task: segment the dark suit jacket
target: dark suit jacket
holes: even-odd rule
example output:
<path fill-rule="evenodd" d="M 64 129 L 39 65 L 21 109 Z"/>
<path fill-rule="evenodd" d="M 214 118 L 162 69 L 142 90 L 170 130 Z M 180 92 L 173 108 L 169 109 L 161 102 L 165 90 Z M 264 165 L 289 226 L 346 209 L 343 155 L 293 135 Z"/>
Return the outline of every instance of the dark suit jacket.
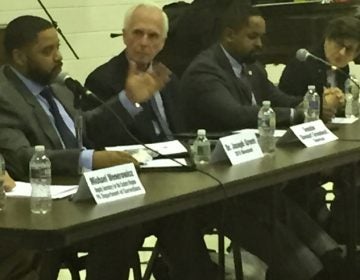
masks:
<path fill-rule="evenodd" d="M 124 52 L 113 58 L 93 71 L 86 79 L 85 86 L 103 100 L 106 101 L 112 98 L 117 98 L 119 93 L 125 88 L 125 83 L 129 64 Z M 166 140 L 164 134 L 156 135 L 152 122 L 155 118 L 149 102 L 142 104 L 144 110 L 133 118 L 124 107 L 120 105 L 117 112 L 132 133 L 143 142 L 154 142 Z M 160 93 L 162 98 L 167 119 L 171 131 L 176 132 L 181 124 L 181 119 L 178 114 L 177 110 L 176 99 L 178 87 L 178 79 L 172 74 L 171 79 Z M 107 139 L 104 144 L 109 145 L 132 144 L 136 141 L 130 137 L 124 137 L 121 135 L 115 135 L 111 139 Z M 95 108 L 99 104 L 89 99 L 85 101 L 85 109 Z"/>
<path fill-rule="evenodd" d="M 290 107 L 294 107 L 299 103 L 300 99 L 285 95 L 274 86 L 267 78 L 266 72 L 264 68 L 258 64 L 251 64 L 246 66 L 243 72 L 248 77 L 248 84 L 236 77 L 228 59 L 219 45 L 214 45 L 196 57 L 184 74 L 181 80 L 180 96 L 182 109 L 188 130 L 194 130 L 198 128 L 204 128 L 210 131 L 225 131 L 257 127 L 257 115 L 263 100 L 270 100 L 273 108 L 276 112 L 276 117 L 278 126 L 288 126 L 290 123 Z M 250 86 L 252 91 L 259 106 L 253 106 L 251 102 Z"/>
<path fill-rule="evenodd" d="M 329 67 L 321 62 L 310 58 L 303 62 L 298 60 L 295 58 L 288 63 L 283 71 L 279 84 L 279 88 L 286 93 L 290 95 L 296 96 L 303 97 L 307 91 L 308 85 L 315 85 L 317 92 L 322 96 L 324 86 L 327 86 L 327 71 Z M 336 75 L 336 81 L 340 89 L 344 91 L 344 84 L 347 77 L 339 72 L 337 70 Z M 312 51 L 313 54 L 325 60 L 326 60 L 323 48 L 323 43 L 318 48 Z M 347 66 L 342 69 L 342 70 L 349 74 L 349 67 Z"/>
<path fill-rule="evenodd" d="M 80 150 L 74 149 L 68 150 L 64 150 L 56 131 L 50 121 L 46 113 L 33 95 L 11 69 L 10 67 L 5 65 L 0 70 L 0 152 L 4 155 L 9 173 L 16 179 L 27 179 L 28 175 L 28 164 L 33 152 L 33 146 L 38 145 L 45 145 L 47 152 L 52 164 L 52 170 L 53 174 L 64 175 L 76 175 L 78 171 L 79 157 Z M 88 112 L 84 115 L 88 138 L 96 144 L 98 139 L 107 134 L 108 128 L 105 124 L 114 118 L 103 106 Z M 75 113 L 73 105 L 73 94 L 61 85 L 55 84 L 51 86 L 55 95 L 63 105 L 72 118 Z M 109 101 L 107 106 L 112 106 L 115 110 L 120 102 L 116 101 Z"/>
<path fill-rule="evenodd" d="M 6 242 L 2 242 L 0 249 L 0 274 L 2 279 L 32 280 L 39 279 L 38 267 L 34 264 L 38 262 L 39 256 L 37 256 L 37 253 L 33 251 L 19 249 L 7 244 L 2 244 Z"/>

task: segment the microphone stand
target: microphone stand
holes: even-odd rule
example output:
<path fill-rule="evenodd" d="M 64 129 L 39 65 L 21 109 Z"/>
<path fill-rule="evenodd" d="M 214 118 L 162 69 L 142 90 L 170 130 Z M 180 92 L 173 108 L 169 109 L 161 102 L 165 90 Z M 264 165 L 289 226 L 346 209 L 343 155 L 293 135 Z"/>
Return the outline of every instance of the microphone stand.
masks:
<path fill-rule="evenodd" d="M 83 135 L 84 131 L 83 120 L 83 112 L 81 106 L 82 97 L 82 93 L 80 90 L 76 90 L 76 92 L 74 95 L 74 108 L 76 109 L 74 125 L 75 125 L 75 131 L 78 149 L 83 150 L 84 146 L 83 145 Z M 79 166 L 78 172 L 80 176 L 83 172 L 82 167 Z"/>
<path fill-rule="evenodd" d="M 123 35 L 122 33 L 110 33 L 110 37 L 113 38 L 119 37 Z"/>
<path fill-rule="evenodd" d="M 360 88 L 360 86 L 357 80 L 353 78 L 350 74 L 348 74 L 340 68 L 331 64 L 328 62 L 310 53 L 309 52 L 309 56 L 316 60 L 317 60 L 323 63 L 331 68 L 332 70 L 337 71 L 353 82 L 357 87 L 359 90 Z"/>
<path fill-rule="evenodd" d="M 43 4 L 41 1 L 42 0 L 37 0 L 40 5 L 44 11 L 47 15 L 52 24 L 57 31 L 63 39 L 77 60 L 79 57 L 67 39 L 60 28 L 59 27 L 57 23 L 52 17 L 45 6 Z"/>
<path fill-rule="evenodd" d="M 357 88 L 360 89 L 360 86 L 358 82 L 352 75 L 348 74 L 342 70 L 336 67 L 333 68 L 336 70 L 337 70 L 343 75 L 353 82 L 354 86 L 355 84 Z"/>

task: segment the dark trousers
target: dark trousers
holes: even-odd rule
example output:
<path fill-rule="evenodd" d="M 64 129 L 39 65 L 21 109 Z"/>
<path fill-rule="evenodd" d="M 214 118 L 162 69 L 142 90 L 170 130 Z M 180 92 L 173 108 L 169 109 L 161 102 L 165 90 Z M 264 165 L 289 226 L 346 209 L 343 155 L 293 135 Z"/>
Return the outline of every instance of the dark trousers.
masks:
<path fill-rule="evenodd" d="M 4 244 L 0 244 L 0 280 L 16 279 L 17 280 L 37 280 L 39 276 L 39 258 L 38 254 L 33 251 L 12 248 Z"/>
<path fill-rule="evenodd" d="M 209 280 L 216 279 L 216 270 L 208 254 L 201 230 L 202 228 L 193 211 L 188 211 L 157 220 L 144 225 L 145 231 L 145 235 L 155 235 L 158 239 L 161 253 L 169 268 L 169 272 L 171 280 L 195 280 L 204 279 Z"/>
<path fill-rule="evenodd" d="M 69 253 L 84 252 L 88 252 L 86 259 L 86 280 L 98 280 L 102 279 L 111 280 L 127 280 L 129 276 L 129 269 L 131 265 L 138 248 L 139 241 L 142 237 L 142 228 L 139 226 L 134 226 L 118 231 L 105 234 L 98 237 L 87 240 L 68 248 L 61 249 L 42 252 L 40 278 L 42 280 L 56 280 L 62 263 Z"/>
<path fill-rule="evenodd" d="M 271 279 L 284 280 L 293 279 L 300 280 L 311 279 L 323 269 L 323 265 L 319 258 L 327 252 L 338 248 L 336 242 L 329 236 L 299 207 L 285 196 L 281 195 L 280 202 L 280 219 L 272 220 L 271 196 L 271 192 L 267 190 L 263 190 L 253 194 L 240 196 L 236 198 L 227 200 L 224 205 L 206 207 L 199 211 L 201 218 L 216 227 L 223 230 L 225 235 L 234 240 L 242 247 L 260 258 L 269 265 L 269 275 Z"/>
<path fill-rule="evenodd" d="M 144 238 L 150 235 L 155 235 L 158 239 L 161 253 L 169 268 L 170 275 L 172 280 L 194 280 L 205 279 L 210 280 L 215 279 L 216 272 L 208 254 L 206 248 L 202 235 L 200 225 L 194 220 L 192 212 L 185 212 L 166 217 L 140 225 L 100 236 L 87 241 L 83 242 L 71 250 L 88 251 L 86 270 L 87 280 L 127 280 L 129 275 L 129 269 L 134 259 L 135 255 L 142 245 Z M 48 252 L 43 264 L 42 279 L 46 280 L 57 279 L 58 272 L 64 251 L 62 250 Z"/>

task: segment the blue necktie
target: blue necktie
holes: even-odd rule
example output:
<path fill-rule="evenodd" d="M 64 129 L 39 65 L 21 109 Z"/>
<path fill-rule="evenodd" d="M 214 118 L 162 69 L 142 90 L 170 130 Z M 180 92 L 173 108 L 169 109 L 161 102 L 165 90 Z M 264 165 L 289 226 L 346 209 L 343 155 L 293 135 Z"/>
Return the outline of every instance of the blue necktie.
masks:
<path fill-rule="evenodd" d="M 52 90 L 50 87 L 45 87 L 40 94 L 43 98 L 45 98 L 49 105 L 49 110 L 52 115 L 53 115 L 55 123 L 55 125 L 57 129 L 66 148 L 77 148 L 77 142 L 75 137 L 66 124 L 63 119 L 59 111 L 59 109 L 55 102 Z"/>
<path fill-rule="evenodd" d="M 150 99 L 150 103 L 154 113 L 156 117 L 156 120 L 159 125 L 161 130 L 168 140 L 173 140 L 174 138 L 171 131 L 170 130 L 167 123 L 166 122 L 162 117 L 155 99 L 155 97 L 153 97 Z"/>

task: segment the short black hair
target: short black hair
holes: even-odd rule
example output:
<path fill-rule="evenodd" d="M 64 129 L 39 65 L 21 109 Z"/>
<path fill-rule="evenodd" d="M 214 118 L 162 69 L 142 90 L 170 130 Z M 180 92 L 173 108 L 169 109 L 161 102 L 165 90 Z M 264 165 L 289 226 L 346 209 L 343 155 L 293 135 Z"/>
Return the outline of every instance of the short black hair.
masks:
<path fill-rule="evenodd" d="M 35 41 L 39 32 L 46 30 L 54 26 L 48 21 L 40 17 L 28 15 L 18 17 L 13 20 L 7 25 L 5 29 L 4 40 L 4 45 L 7 55 L 11 58 L 12 51 L 15 49 L 20 48 Z"/>
<path fill-rule="evenodd" d="M 343 16 L 334 19 L 329 22 L 325 30 L 324 34 L 324 38 L 327 39 L 333 40 L 344 39 L 353 39 L 360 42 L 360 19 L 357 18 L 353 16 Z"/>
<path fill-rule="evenodd" d="M 226 28 L 230 28 L 234 30 L 238 30 L 248 25 L 250 16 L 262 16 L 260 10 L 248 4 L 243 3 L 239 3 L 239 1 L 233 1 L 227 8 L 224 12 L 222 16 L 221 21 L 220 33 L 222 34 Z"/>

